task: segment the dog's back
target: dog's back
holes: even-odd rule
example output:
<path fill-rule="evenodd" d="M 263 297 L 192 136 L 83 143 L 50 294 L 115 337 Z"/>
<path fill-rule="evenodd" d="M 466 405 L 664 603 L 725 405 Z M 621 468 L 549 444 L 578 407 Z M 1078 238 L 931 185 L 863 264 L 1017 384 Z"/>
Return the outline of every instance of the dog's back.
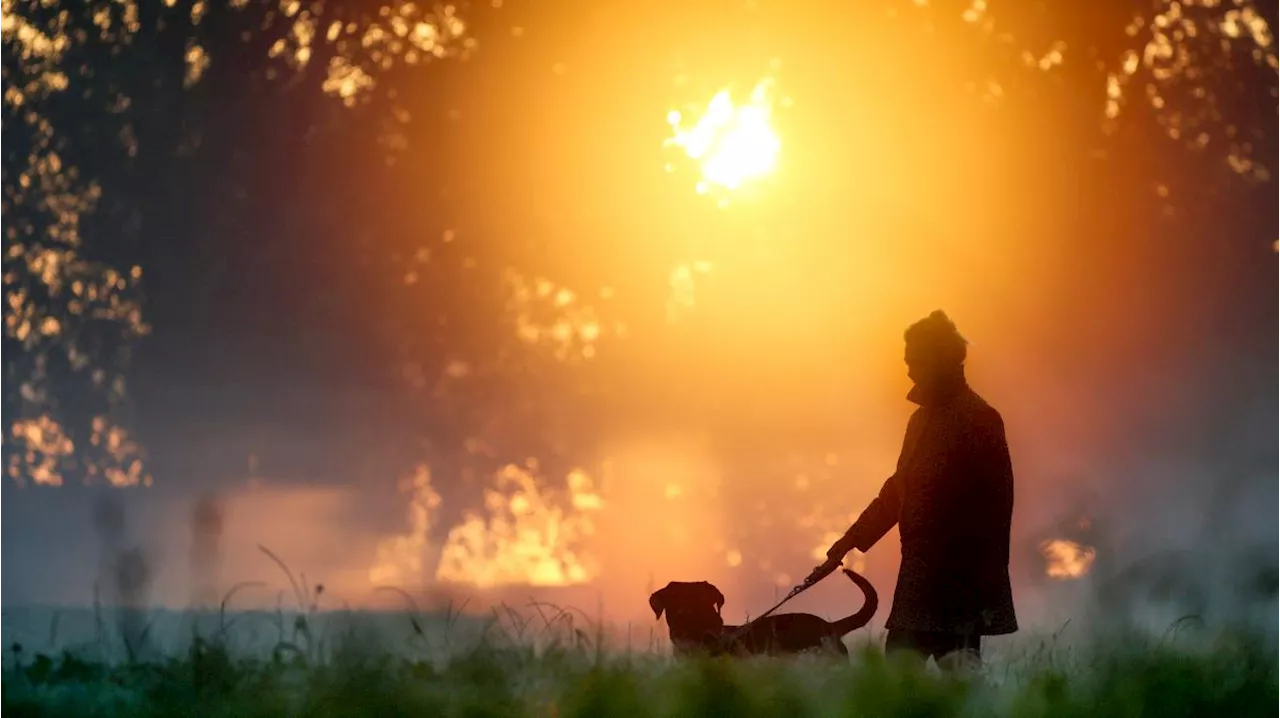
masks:
<path fill-rule="evenodd" d="M 742 626 L 725 626 L 716 652 L 759 654 L 783 654 L 823 648 L 847 655 L 847 650 L 841 640 L 843 636 L 868 624 L 878 608 L 878 594 L 872 584 L 864 577 L 848 569 L 841 569 L 864 593 L 864 604 L 856 613 L 833 622 L 811 614 L 795 613 L 768 616 Z"/>
<path fill-rule="evenodd" d="M 843 653 L 848 653 L 840 639 L 841 635 L 834 632 L 832 623 L 816 615 L 804 613 L 790 613 L 769 616 L 745 626 L 726 626 L 724 635 L 729 639 L 723 648 L 723 652 L 770 655 L 796 653 L 816 649 L 828 649 Z"/>

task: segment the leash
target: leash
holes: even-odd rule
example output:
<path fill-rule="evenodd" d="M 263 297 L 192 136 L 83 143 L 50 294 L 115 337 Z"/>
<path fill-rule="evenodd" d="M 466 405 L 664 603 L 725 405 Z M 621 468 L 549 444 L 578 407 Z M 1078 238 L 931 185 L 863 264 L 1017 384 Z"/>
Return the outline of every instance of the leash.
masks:
<path fill-rule="evenodd" d="M 800 584 L 796 586 L 780 601 L 762 614 L 750 620 L 731 633 L 726 636 L 722 637 L 722 641 L 731 642 L 735 640 L 744 633 L 754 624 L 769 616 L 788 602 L 831 574 L 839 567 L 839 563 L 829 562 L 818 567 Z"/>
<path fill-rule="evenodd" d="M 802 583 L 795 587 L 779 602 L 762 614 L 744 624 L 734 631 L 721 636 L 722 643 L 735 641 L 754 624 L 770 615 L 791 600 L 836 571 L 840 567 L 842 562 L 829 561 L 814 569 Z M 910 466 L 918 453 L 923 436 L 933 420 L 934 412 L 925 412 L 923 425 L 915 437 L 909 454 L 900 466 Z"/>

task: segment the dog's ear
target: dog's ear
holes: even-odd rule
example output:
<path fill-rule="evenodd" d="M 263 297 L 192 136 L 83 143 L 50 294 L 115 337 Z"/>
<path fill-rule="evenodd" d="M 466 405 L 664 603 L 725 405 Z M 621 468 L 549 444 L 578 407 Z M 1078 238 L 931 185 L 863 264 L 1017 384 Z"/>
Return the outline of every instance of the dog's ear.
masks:
<path fill-rule="evenodd" d="M 714 603 L 717 613 L 719 613 L 725 602 L 725 598 L 718 588 L 708 582 L 700 582 L 712 602 Z"/>
<path fill-rule="evenodd" d="M 664 592 L 668 589 L 664 588 L 652 593 L 649 599 L 649 604 L 655 615 L 655 620 L 660 619 L 665 608 L 665 599 Z"/>

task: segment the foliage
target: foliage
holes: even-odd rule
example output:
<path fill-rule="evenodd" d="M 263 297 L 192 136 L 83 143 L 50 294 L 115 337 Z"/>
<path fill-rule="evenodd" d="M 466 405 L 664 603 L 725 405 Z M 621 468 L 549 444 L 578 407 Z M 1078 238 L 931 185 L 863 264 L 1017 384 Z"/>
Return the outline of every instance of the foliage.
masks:
<path fill-rule="evenodd" d="M 910 661 L 888 660 L 875 648 L 867 647 L 846 664 L 815 658 L 674 662 L 652 654 L 608 654 L 579 650 L 546 654 L 527 648 L 482 643 L 442 661 L 353 648 L 318 662 L 276 653 L 269 660 L 234 656 L 220 643 L 195 640 L 185 654 L 148 662 L 94 663 L 71 654 L 24 656 L 16 646 L 3 676 L 3 710 L 7 716 L 157 716 L 198 714 L 207 716 L 362 715 L 539 716 L 941 716 L 1006 715 L 1027 718 L 1139 715 L 1186 716 L 1267 714 L 1277 701 L 1276 655 L 1256 641 L 1235 638 L 1199 650 L 1142 642 L 1099 646 L 1064 663 L 1035 658 L 989 664 L 977 674 L 950 674 Z"/>

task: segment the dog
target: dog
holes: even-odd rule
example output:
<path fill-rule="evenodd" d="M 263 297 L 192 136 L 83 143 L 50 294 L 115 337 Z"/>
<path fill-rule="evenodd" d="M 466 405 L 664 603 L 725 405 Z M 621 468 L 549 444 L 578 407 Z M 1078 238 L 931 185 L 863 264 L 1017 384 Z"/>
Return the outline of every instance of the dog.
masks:
<path fill-rule="evenodd" d="M 649 602 L 657 620 L 666 614 L 670 637 L 677 655 L 686 656 L 697 654 L 724 655 L 784 655 L 819 649 L 847 656 L 848 651 L 841 639 L 845 635 L 868 624 L 878 608 L 878 595 L 874 587 L 866 578 L 851 570 L 841 570 L 864 592 L 864 604 L 856 613 L 833 622 L 811 614 L 796 613 L 775 615 L 741 626 L 725 625 L 720 613 L 726 598 L 715 586 L 707 582 L 673 582 L 650 595 Z"/>

